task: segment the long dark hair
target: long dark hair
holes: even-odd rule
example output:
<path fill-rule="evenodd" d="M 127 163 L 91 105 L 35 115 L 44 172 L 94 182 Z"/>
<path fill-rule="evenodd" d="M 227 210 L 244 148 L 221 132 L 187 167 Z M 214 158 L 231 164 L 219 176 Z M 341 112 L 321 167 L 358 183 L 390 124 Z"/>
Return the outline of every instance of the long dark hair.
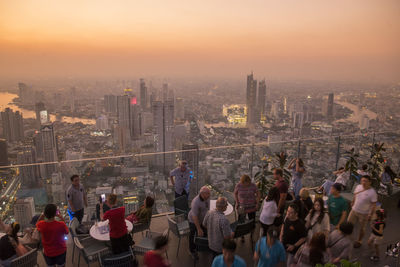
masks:
<path fill-rule="evenodd" d="M 298 158 L 298 160 L 299 166 L 304 168 L 304 163 L 302 159 L 300 158 Z"/>
<path fill-rule="evenodd" d="M 265 201 L 269 202 L 267 201 L 275 201 L 277 205 L 279 202 L 279 191 L 277 187 L 272 187 L 269 191 L 267 196 L 265 200 Z"/>
<path fill-rule="evenodd" d="M 325 215 L 325 211 L 324 202 L 322 198 L 316 198 L 314 201 L 314 205 L 316 201 L 317 202 L 320 204 L 320 214 L 317 219 L 317 222 L 320 223 L 321 223 Z M 316 211 L 313 204 L 313 206 L 310 212 L 310 221 L 313 218 Z"/>
<path fill-rule="evenodd" d="M 309 261 L 312 266 L 314 266 L 318 264 L 323 264 L 323 260 L 324 256 L 323 254 L 326 250 L 326 237 L 324 233 L 320 232 L 314 234 L 310 242 L 309 247 L 310 251 L 309 252 Z"/>

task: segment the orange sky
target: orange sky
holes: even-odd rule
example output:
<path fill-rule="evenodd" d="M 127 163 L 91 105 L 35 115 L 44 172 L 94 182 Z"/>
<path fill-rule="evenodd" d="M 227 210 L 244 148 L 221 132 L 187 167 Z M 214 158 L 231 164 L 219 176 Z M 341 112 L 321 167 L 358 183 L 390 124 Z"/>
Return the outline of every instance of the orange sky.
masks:
<path fill-rule="evenodd" d="M 253 69 L 259 76 L 275 79 L 321 79 L 391 81 L 398 82 L 400 78 L 400 0 L 337 0 L 333 1 L 317 0 L 284 0 L 280 1 L 258 0 L 205 0 L 201 1 L 165 0 L 140 1 L 134 0 L 74 1 L 14 0 L 0 2 L 0 77 L 60 77 L 78 76 L 121 77 L 154 75 L 169 76 L 206 76 L 239 77 Z"/>

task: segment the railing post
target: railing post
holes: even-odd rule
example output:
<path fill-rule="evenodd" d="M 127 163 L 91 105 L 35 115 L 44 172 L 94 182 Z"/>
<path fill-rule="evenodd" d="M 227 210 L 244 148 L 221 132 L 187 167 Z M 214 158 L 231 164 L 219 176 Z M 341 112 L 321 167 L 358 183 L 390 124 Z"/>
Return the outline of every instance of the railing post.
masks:
<path fill-rule="evenodd" d="M 197 175 L 196 180 L 196 191 L 198 195 L 199 191 L 199 148 L 197 145 L 196 150 L 196 154 L 194 162 L 195 162 L 195 167 L 196 177 Z"/>
<path fill-rule="evenodd" d="M 340 149 L 341 141 L 341 137 L 339 134 L 338 139 L 338 143 L 337 147 L 336 160 L 335 170 L 338 170 L 338 165 L 340 157 Z"/>
<path fill-rule="evenodd" d="M 254 143 L 252 143 L 251 150 L 251 156 L 250 171 L 250 175 L 251 179 L 253 178 L 253 174 L 254 158 Z"/>
<path fill-rule="evenodd" d="M 301 142 L 301 140 L 299 137 L 298 143 L 297 154 L 297 158 L 300 158 Z"/>

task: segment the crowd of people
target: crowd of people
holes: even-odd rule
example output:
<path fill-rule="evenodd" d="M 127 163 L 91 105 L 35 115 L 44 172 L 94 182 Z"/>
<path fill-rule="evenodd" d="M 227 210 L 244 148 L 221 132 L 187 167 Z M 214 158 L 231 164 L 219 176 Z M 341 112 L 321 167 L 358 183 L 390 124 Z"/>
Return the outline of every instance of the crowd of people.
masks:
<path fill-rule="evenodd" d="M 260 237 L 255 246 L 253 258 L 258 267 L 284 266 L 312 266 L 329 263 L 337 264 L 343 259 L 351 260 L 353 249 L 361 247 L 367 226 L 371 226 L 371 234 L 368 240 L 368 247 L 371 251 L 371 261 L 380 260 L 379 247 L 382 242 L 385 228 L 386 211 L 381 207 L 377 207 L 377 193 L 371 185 L 371 178 L 368 174 L 366 164 L 358 172 L 359 184 L 355 186 L 352 202 L 347 201 L 340 193 L 348 186 L 350 174 L 342 168 L 335 172 L 336 177 L 335 181 L 326 181 L 318 190 L 313 200 L 310 195 L 310 190 L 302 186 L 302 177 L 306 170 L 302 159 L 294 159 L 288 164 L 293 176 L 289 182 L 283 177 L 283 170 L 278 168 L 273 170 L 275 184 L 268 192 L 265 199 L 261 199 L 261 193 L 248 175 L 243 175 L 234 190 L 235 207 L 238 221 L 232 225 L 224 213 L 229 205 L 226 197 L 218 197 L 215 210 L 210 210 L 210 188 L 204 185 L 190 203 L 191 208 L 187 217 L 190 229 L 189 240 L 189 250 L 195 260 L 199 259 L 195 239 L 199 237 L 207 238 L 209 250 L 213 256 L 212 267 L 238 266 L 246 266 L 245 261 L 235 253 L 237 244 L 234 240 L 236 224 L 258 219 L 260 226 Z M 7 225 L 0 220 L 0 229 L 5 233 L 0 239 L 0 266 L 8 267 L 13 259 L 26 253 L 28 249 L 25 245 L 30 242 L 41 242 L 45 261 L 48 266 L 65 266 L 66 258 L 68 228 L 56 205 L 48 204 L 41 215 L 34 218 L 32 222 L 33 228 L 26 231 L 24 238 L 18 235 L 21 229 L 17 222 Z M 150 223 L 155 198 L 147 195 L 143 205 L 136 211 L 126 216 L 124 207 L 119 205 L 115 194 L 109 194 L 106 199 L 100 199 L 97 208 L 97 220 L 108 220 L 111 252 L 115 254 L 127 252 L 134 243 L 132 236 L 127 230 L 126 219 L 134 224 Z M 78 175 L 72 175 L 70 187 L 66 191 L 69 218 L 82 223 L 84 209 L 87 205 L 86 193 Z M 168 247 L 168 237 L 160 236 L 154 239 L 154 249 L 144 255 L 143 262 L 146 267 L 166 267 L 171 265 L 164 255 Z M 186 196 L 189 200 L 189 191 L 192 173 L 186 162 L 182 161 L 179 167 L 171 171 L 170 179 L 175 189 L 175 197 Z M 382 174 L 382 183 L 389 187 L 393 182 L 393 172 L 388 166 Z M 352 237 L 355 224 L 360 227 L 356 237 Z M 327 196 L 325 201 L 318 191 Z M 256 211 L 261 211 L 257 219 Z"/>

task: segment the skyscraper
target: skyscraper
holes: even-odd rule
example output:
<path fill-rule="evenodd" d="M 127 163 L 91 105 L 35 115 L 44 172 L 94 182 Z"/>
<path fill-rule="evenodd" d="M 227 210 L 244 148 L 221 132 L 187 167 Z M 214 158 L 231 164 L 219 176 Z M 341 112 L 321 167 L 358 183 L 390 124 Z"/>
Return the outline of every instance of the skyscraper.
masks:
<path fill-rule="evenodd" d="M 104 98 L 104 104 L 105 112 L 113 114 L 117 114 L 117 97 L 114 95 L 105 95 Z"/>
<path fill-rule="evenodd" d="M 24 138 L 23 119 L 22 115 L 19 111 L 13 112 L 13 110 L 9 108 L 6 108 L 5 111 L 1 112 L 2 123 L 3 129 L 3 133 L 6 140 L 10 142 L 18 141 L 22 141 Z"/>
<path fill-rule="evenodd" d="M 8 164 L 8 154 L 7 141 L 4 139 L 0 139 L 0 166 L 7 166 Z"/>
<path fill-rule="evenodd" d="M 332 93 L 330 93 L 326 101 L 324 101 L 322 108 L 322 112 L 325 117 L 329 119 L 332 119 L 334 115 L 334 94 Z"/>
<path fill-rule="evenodd" d="M 18 83 L 19 93 L 19 98 L 22 104 L 27 104 L 27 103 L 30 98 L 30 93 L 28 87 L 25 83 Z"/>
<path fill-rule="evenodd" d="M 71 113 L 74 113 L 75 111 L 75 107 L 76 109 L 75 104 L 76 88 L 74 87 L 71 88 L 70 103 L 70 109 Z"/>
<path fill-rule="evenodd" d="M 35 105 L 35 109 L 37 124 L 39 128 L 41 124 L 41 111 L 45 111 L 45 106 L 43 102 L 37 102 Z"/>
<path fill-rule="evenodd" d="M 36 165 L 31 165 L 29 166 L 25 166 L 19 167 L 19 176 L 21 180 L 21 185 L 28 188 L 33 187 L 38 185 L 39 177 L 40 179 L 40 174 L 39 167 Z M 36 157 L 34 149 L 30 147 L 27 147 L 22 151 L 17 154 L 17 164 L 29 164 L 36 163 Z"/>
<path fill-rule="evenodd" d="M 146 85 L 144 79 L 140 79 L 140 105 L 143 110 L 145 110 L 147 109 L 147 105 L 148 93 Z"/>
<path fill-rule="evenodd" d="M 42 140 L 44 159 L 45 162 L 54 162 L 58 161 L 58 149 L 57 142 L 54 130 L 54 125 L 51 123 L 46 124 L 42 125 L 41 130 Z M 52 173 L 56 172 L 57 166 L 57 164 L 46 164 L 45 167 L 45 172 L 43 175 L 44 178 L 50 178 L 52 174 Z"/>
<path fill-rule="evenodd" d="M 263 117 L 265 113 L 266 97 L 266 84 L 265 79 L 259 82 L 258 91 L 257 104 L 258 112 L 260 112 L 260 113 Z"/>
<path fill-rule="evenodd" d="M 174 101 L 154 101 L 152 105 L 153 119 L 153 126 L 155 147 L 155 151 L 158 152 L 173 151 L 173 143 L 174 121 Z M 165 173 L 166 168 L 171 168 L 174 164 L 174 154 L 168 153 L 169 154 L 162 153 L 164 154 L 157 155 L 155 163 L 158 168 L 162 168 Z"/>
<path fill-rule="evenodd" d="M 257 80 L 254 80 L 253 76 L 253 72 L 251 74 L 247 76 L 247 82 L 246 97 L 247 113 L 248 111 L 247 118 L 247 124 L 252 124 L 257 123 L 257 117 L 259 118 L 259 116 L 257 116 L 257 110 L 258 110 L 256 104 L 257 104 L 256 100 L 257 96 Z"/>

